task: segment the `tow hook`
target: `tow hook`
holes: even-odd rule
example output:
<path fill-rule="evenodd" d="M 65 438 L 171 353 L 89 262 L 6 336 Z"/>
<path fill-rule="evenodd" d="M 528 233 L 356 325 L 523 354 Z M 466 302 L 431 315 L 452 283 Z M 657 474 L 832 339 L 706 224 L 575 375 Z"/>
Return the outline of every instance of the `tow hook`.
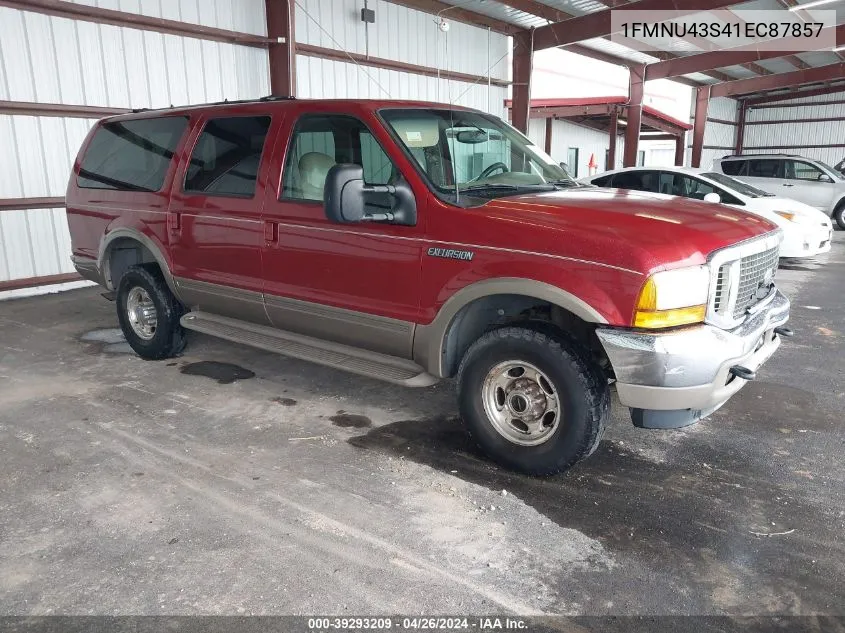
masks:
<path fill-rule="evenodd" d="M 783 337 L 788 338 L 793 336 L 794 332 L 790 327 L 781 326 L 774 329 L 775 334 L 777 334 Z"/>
<path fill-rule="evenodd" d="M 743 379 L 747 381 L 751 381 L 756 379 L 756 372 L 753 371 L 741 365 L 737 365 L 730 368 L 729 371 L 735 377 Z"/>

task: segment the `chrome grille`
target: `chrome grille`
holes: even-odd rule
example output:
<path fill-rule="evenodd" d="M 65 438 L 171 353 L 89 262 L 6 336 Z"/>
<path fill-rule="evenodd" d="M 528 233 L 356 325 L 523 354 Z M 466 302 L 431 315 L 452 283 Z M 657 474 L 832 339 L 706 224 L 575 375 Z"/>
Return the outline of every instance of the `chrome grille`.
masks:
<path fill-rule="evenodd" d="M 736 320 L 741 317 L 749 307 L 751 307 L 764 298 L 769 292 L 758 294 L 760 288 L 770 289 L 774 282 L 774 274 L 778 265 L 779 248 L 775 247 L 765 251 L 741 258 L 740 275 L 736 302 L 733 312 L 733 316 Z M 767 273 L 771 276 L 766 279 Z"/>
<path fill-rule="evenodd" d="M 713 303 L 713 308 L 718 312 L 719 312 L 726 298 L 725 294 L 726 264 L 719 267 Z"/>

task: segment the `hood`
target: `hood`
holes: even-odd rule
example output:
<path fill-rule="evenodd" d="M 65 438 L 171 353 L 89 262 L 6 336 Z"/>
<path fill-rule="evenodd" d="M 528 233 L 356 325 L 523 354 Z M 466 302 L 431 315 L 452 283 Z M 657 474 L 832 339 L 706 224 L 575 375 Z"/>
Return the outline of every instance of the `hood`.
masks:
<path fill-rule="evenodd" d="M 829 227 L 831 223 L 829 216 L 825 213 L 807 204 L 787 198 L 775 197 L 763 197 L 757 198 L 747 199 L 748 205 L 752 211 L 760 211 L 772 214 L 777 211 L 784 211 L 796 214 L 797 224 L 822 224 Z M 790 222 L 779 216 L 776 215 L 771 219 L 780 225 L 780 221 Z"/>
<path fill-rule="evenodd" d="M 490 219 L 502 222 L 500 229 L 513 245 L 515 241 L 521 242 L 519 248 L 587 259 L 646 273 L 661 269 L 704 263 L 708 255 L 714 251 L 777 230 L 776 226 L 763 218 L 723 205 L 652 193 L 591 187 L 587 188 L 516 196 L 493 200 L 482 207 Z"/>

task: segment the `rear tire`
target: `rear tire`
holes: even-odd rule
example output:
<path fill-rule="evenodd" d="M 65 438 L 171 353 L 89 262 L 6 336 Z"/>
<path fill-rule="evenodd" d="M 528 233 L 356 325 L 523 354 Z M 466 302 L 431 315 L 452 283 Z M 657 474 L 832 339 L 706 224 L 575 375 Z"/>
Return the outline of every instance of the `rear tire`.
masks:
<path fill-rule="evenodd" d="M 121 278 L 118 287 L 116 302 L 118 317 L 125 339 L 136 353 L 146 360 L 161 360 L 175 356 L 185 349 L 186 341 L 185 332 L 179 322 L 184 310 L 169 289 L 159 269 L 152 265 L 137 265 L 129 268 Z"/>
<path fill-rule="evenodd" d="M 605 376 L 577 344 L 564 338 L 524 327 L 507 327 L 483 334 L 468 350 L 461 363 L 457 376 L 460 413 L 469 433 L 486 454 L 502 465 L 532 475 L 550 475 L 566 470 L 595 451 L 603 435 L 609 410 L 609 393 Z"/>

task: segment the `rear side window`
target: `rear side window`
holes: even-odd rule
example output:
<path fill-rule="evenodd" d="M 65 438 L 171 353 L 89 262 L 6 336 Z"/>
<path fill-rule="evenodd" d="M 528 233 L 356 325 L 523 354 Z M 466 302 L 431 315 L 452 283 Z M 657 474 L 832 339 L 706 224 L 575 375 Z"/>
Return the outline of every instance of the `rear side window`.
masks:
<path fill-rule="evenodd" d="M 613 188 L 652 192 L 658 192 L 658 173 L 654 171 L 633 171 L 617 173 L 613 178 Z"/>
<path fill-rule="evenodd" d="M 592 184 L 597 186 L 602 187 L 608 186 L 612 178 L 612 174 L 607 176 L 603 176 L 592 180 Z"/>
<path fill-rule="evenodd" d="M 747 175 L 752 177 L 773 178 L 783 178 L 783 168 L 782 170 L 783 161 L 776 159 L 756 159 L 749 161 L 749 167 Z"/>
<path fill-rule="evenodd" d="M 184 117 L 162 117 L 148 119 L 115 121 L 103 124 L 95 133 L 83 159 L 77 179 L 77 184 L 80 188 L 155 192 L 161 189 L 176 148 L 187 127 L 188 119 Z"/>
<path fill-rule="evenodd" d="M 233 117 L 212 119 L 207 122 L 194 148 L 186 175 L 184 187 L 185 192 L 234 197 L 254 197 L 259 166 L 271 120 L 269 116 Z"/>
<path fill-rule="evenodd" d="M 734 176 L 742 174 L 747 163 L 747 161 L 741 160 L 737 160 L 733 161 L 721 161 L 721 168 L 723 173 L 729 175 Z"/>

